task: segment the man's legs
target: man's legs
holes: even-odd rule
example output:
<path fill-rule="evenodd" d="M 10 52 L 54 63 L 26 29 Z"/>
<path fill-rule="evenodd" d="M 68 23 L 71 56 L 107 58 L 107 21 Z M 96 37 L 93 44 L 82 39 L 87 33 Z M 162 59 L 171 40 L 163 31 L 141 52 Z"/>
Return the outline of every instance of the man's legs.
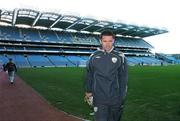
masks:
<path fill-rule="evenodd" d="M 123 111 L 123 106 L 119 105 L 111 105 L 113 106 L 109 106 L 109 114 L 108 121 L 120 121 Z"/>
<path fill-rule="evenodd" d="M 94 106 L 95 120 L 96 121 L 108 121 L 108 111 L 109 113 L 108 109 L 108 105 L 99 104 L 95 104 Z"/>
<path fill-rule="evenodd" d="M 12 72 L 8 72 L 10 82 L 11 82 L 12 85 L 14 81 L 15 72 L 13 70 Z"/>

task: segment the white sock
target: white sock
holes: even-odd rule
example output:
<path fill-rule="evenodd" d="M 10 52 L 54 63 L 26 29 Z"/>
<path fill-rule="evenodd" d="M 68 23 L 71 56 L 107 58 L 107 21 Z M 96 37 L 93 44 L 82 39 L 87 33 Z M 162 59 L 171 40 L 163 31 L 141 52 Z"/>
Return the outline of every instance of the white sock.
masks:
<path fill-rule="evenodd" d="M 13 82 L 14 81 L 14 77 L 10 77 L 10 82 Z"/>

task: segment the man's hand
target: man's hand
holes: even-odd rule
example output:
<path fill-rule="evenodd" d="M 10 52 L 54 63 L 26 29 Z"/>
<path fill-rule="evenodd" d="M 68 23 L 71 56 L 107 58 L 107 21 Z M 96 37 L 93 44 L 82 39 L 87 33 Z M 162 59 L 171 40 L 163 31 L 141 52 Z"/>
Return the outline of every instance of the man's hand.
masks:
<path fill-rule="evenodd" d="M 85 95 L 85 97 L 91 97 L 92 95 L 92 93 L 90 93 L 86 92 Z"/>
<path fill-rule="evenodd" d="M 93 103 L 93 98 L 92 93 L 87 93 L 86 91 L 84 101 L 87 102 L 91 107 Z"/>

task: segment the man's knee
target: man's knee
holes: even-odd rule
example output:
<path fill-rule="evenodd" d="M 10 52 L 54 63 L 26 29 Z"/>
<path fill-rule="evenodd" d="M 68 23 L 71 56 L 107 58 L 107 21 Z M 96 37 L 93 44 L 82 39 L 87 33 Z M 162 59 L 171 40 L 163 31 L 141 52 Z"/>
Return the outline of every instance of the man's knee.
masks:
<path fill-rule="evenodd" d="M 108 121 L 120 121 L 123 111 L 123 106 L 119 105 L 113 105 L 115 106 L 111 106 L 109 112 L 109 116 Z"/>
<path fill-rule="evenodd" d="M 94 106 L 95 120 L 96 121 L 107 121 L 108 117 L 108 106 L 100 104 L 98 104 Z"/>

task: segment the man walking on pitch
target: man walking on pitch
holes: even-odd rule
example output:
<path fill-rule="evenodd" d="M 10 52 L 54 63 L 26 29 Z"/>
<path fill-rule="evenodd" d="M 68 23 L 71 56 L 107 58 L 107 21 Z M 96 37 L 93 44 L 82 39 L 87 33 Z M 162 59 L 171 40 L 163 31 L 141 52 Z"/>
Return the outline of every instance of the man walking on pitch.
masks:
<path fill-rule="evenodd" d="M 107 30 L 101 33 L 100 38 L 101 48 L 91 55 L 87 66 L 87 73 L 85 83 L 85 98 L 88 103 L 91 104 L 92 96 L 93 98 L 93 102 L 92 104 L 94 109 L 95 117 L 95 121 L 118 121 L 120 120 L 123 109 L 123 105 L 125 98 L 127 90 L 128 72 L 127 65 L 127 61 L 123 53 L 121 52 L 115 51 L 113 46 L 114 44 L 115 38 L 114 34 L 111 31 Z"/>
<path fill-rule="evenodd" d="M 17 72 L 17 69 L 15 64 L 13 63 L 11 58 L 10 58 L 8 63 L 6 64 L 5 69 L 7 72 L 8 70 L 9 81 L 10 79 L 11 84 L 13 84 L 15 75 L 15 72 Z"/>

